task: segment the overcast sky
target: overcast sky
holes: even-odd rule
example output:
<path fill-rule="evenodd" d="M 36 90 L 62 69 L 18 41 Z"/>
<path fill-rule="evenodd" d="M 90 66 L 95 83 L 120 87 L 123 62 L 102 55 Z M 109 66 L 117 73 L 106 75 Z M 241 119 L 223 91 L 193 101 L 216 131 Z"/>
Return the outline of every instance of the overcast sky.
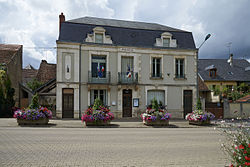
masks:
<path fill-rule="evenodd" d="M 0 0 L 0 43 L 20 44 L 24 46 L 23 60 L 23 66 L 30 64 L 38 68 L 41 60 L 44 59 L 51 63 L 56 63 L 56 53 L 54 48 L 58 37 L 58 31 L 59 15 L 62 11 L 66 16 L 66 20 L 87 16 L 110 18 L 139 21 L 158 23 L 172 27 L 193 32 L 193 34 L 197 48 L 201 44 L 208 33 L 212 35 L 200 49 L 199 54 L 199 58 L 228 58 L 229 51 L 229 47 L 235 58 L 244 58 L 250 60 L 250 0 L 158 0 L 52 0 Z"/>

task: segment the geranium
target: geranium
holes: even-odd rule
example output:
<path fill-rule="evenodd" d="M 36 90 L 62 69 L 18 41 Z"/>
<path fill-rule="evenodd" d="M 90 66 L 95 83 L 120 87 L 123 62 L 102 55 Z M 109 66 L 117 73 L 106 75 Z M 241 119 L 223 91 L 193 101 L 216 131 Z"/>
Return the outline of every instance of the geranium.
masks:
<path fill-rule="evenodd" d="M 159 106 L 159 105 L 156 99 L 154 98 L 151 105 L 147 106 L 146 112 L 141 114 L 141 117 L 143 121 L 154 122 L 158 120 L 159 121 L 167 121 L 171 118 L 171 114 L 166 112 L 165 106 Z"/>
<path fill-rule="evenodd" d="M 32 120 L 36 120 L 44 118 L 52 118 L 52 112 L 45 107 L 41 107 L 38 109 L 19 109 L 15 111 L 13 117 L 17 119 Z"/>
<path fill-rule="evenodd" d="M 225 152 L 231 159 L 232 165 L 230 166 L 242 166 L 242 167 L 246 166 L 250 166 L 250 140 L 250 133 L 249 128 L 244 125 L 242 122 L 240 126 L 233 124 L 221 124 L 221 126 L 222 127 L 218 128 L 226 137 L 226 142 L 222 144 L 222 147 Z"/>
<path fill-rule="evenodd" d="M 114 114 L 110 112 L 110 110 L 109 108 L 104 106 L 101 104 L 100 103 L 99 99 L 96 99 L 94 105 L 89 107 L 82 115 L 81 120 L 82 118 L 82 122 L 96 122 L 101 121 L 105 122 L 110 121 L 114 119 Z"/>
<path fill-rule="evenodd" d="M 213 120 L 215 118 L 214 114 L 213 114 L 209 112 L 204 112 L 201 110 L 195 110 L 191 113 L 188 113 L 186 116 L 186 120 L 193 121 L 200 121 L 204 122 L 206 121 Z"/>

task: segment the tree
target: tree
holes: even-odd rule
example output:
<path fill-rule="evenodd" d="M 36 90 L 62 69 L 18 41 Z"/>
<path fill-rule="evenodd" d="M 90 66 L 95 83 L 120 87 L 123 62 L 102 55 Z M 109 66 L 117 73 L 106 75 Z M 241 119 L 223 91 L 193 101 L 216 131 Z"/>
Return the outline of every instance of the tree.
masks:
<path fill-rule="evenodd" d="M 9 77 L 6 72 L 7 71 L 1 70 L 0 71 L 0 116 L 3 117 L 11 117 L 13 115 L 12 110 L 13 105 L 14 107 L 15 102 L 13 98 L 15 93 L 14 87 L 13 89 L 11 86 L 11 82 Z"/>
<path fill-rule="evenodd" d="M 202 104 L 200 100 L 200 98 L 197 99 L 196 109 L 198 110 L 202 110 Z"/>
<path fill-rule="evenodd" d="M 39 98 L 37 92 L 32 98 L 31 105 L 30 103 L 29 108 L 34 109 L 40 108 L 39 107 Z"/>
<path fill-rule="evenodd" d="M 31 89 L 33 91 L 34 91 L 43 85 L 43 83 L 39 81 L 35 78 L 33 79 L 29 82 L 27 83 L 27 87 Z"/>

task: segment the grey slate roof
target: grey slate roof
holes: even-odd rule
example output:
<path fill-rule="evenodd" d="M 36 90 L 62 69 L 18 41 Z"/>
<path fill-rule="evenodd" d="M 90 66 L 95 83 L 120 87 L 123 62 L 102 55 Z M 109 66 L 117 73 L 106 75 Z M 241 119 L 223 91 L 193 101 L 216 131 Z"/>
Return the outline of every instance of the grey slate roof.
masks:
<path fill-rule="evenodd" d="M 77 19 L 71 20 L 62 23 L 58 41 L 66 42 L 87 43 L 83 41 L 87 36 L 87 34 L 93 33 L 93 29 L 97 26 L 101 26 L 106 30 L 106 34 L 111 36 L 112 42 L 113 40 L 113 45 L 118 46 L 130 46 L 141 47 L 156 48 L 160 48 L 154 46 L 156 38 L 160 38 L 163 32 L 169 32 L 173 35 L 172 38 L 177 40 L 177 48 L 186 49 L 195 49 L 194 39 L 191 32 L 188 32 L 161 25 L 153 23 L 134 22 L 118 20 L 85 17 Z"/>
<path fill-rule="evenodd" d="M 198 66 L 198 70 L 199 74 L 204 81 L 248 81 L 249 83 L 250 79 L 250 71 L 246 71 L 245 68 L 250 66 L 250 64 L 247 60 L 241 59 L 233 59 L 233 66 L 231 67 L 227 59 L 199 59 Z M 211 78 L 209 75 L 209 70 L 206 70 L 207 67 L 212 66 L 213 64 L 216 69 L 217 69 L 216 76 L 216 77 Z"/>
<path fill-rule="evenodd" d="M 78 23 L 83 24 L 87 24 L 105 26 L 119 27 L 128 28 L 138 29 L 153 30 L 172 31 L 178 31 L 185 32 L 185 31 L 162 25 L 155 23 L 150 23 L 134 21 L 129 21 L 112 19 L 108 19 L 92 17 L 83 17 L 81 18 L 69 20 L 66 22 Z"/>

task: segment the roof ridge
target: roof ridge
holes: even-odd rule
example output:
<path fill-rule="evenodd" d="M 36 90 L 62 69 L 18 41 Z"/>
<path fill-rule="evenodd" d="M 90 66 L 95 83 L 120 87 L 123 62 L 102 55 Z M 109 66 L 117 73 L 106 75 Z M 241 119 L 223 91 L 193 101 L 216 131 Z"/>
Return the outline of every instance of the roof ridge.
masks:
<path fill-rule="evenodd" d="M 189 31 L 187 31 L 175 28 L 169 26 L 163 25 L 159 23 L 154 23 L 139 21 L 124 20 L 118 19 L 102 18 L 96 17 L 84 16 L 86 17 L 82 17 L 75 19 L 68 20 L 65 22 L 76 23 L 83 24 L 98 25 L 103 26 L 120 27 L 128 28 L 139 29 L 150 29 L 155 30 L 156 28 L 155 29 L 151 28 L 137 28 L 132 26 L 130 27 L 127 25 L 132 24 L 141 24 L 154 25 L 160 27 L 159 30 L 160 30 L 160 28 L 172 29 L 170 30 L 165 30 L 168 31 L 187 32 Z M 129 23 L 125 26 L 120 24 L 120 26 L 116 25 L 112 25 L 111 22 L 113 23 L 117 22 L 122 23 Z M 91 21 L 95 20 L 95 23 L 91 23 Z M 110 22 L 110 24 L 107 24 L 107 22 Z M 85 18 L 85 20 L 87 21 L 83 22 Z M 99 22 L 96 21 L 99 20 Z M 100 23 L 101 22 L 103 23 Z"/>

